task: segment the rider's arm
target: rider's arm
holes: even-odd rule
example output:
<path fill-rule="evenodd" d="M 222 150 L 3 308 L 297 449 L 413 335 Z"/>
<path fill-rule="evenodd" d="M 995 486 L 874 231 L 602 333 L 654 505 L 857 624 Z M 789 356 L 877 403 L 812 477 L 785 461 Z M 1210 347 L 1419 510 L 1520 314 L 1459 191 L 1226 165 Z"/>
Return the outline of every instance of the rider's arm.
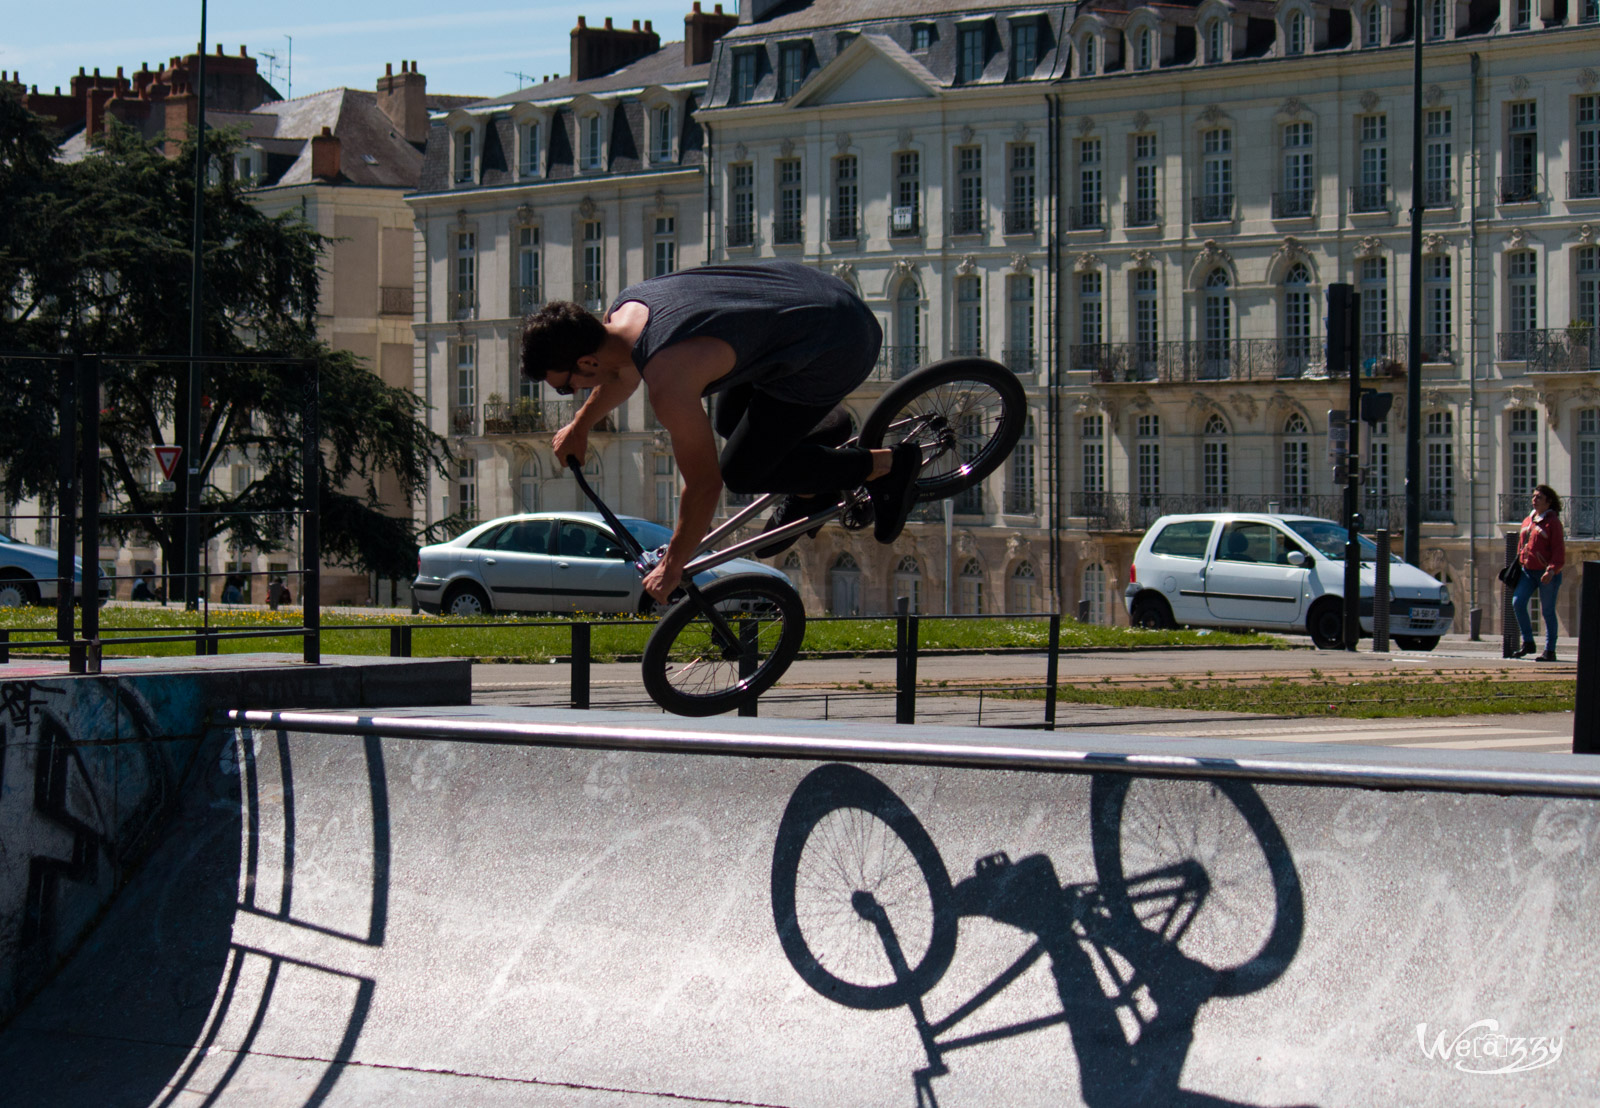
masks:
<path fill-rule="evenodd" d="M 580 463 L 585 460 L 589 432 L 608 414 L 622 404 L 637 388 L 640 382 L 639 374 L 630 372 L 612 380 L 606 381 L 592 389 L 569 423 L 558 431 L 552 442 L 558 461 L 569 455 L 577 457 Z"/>

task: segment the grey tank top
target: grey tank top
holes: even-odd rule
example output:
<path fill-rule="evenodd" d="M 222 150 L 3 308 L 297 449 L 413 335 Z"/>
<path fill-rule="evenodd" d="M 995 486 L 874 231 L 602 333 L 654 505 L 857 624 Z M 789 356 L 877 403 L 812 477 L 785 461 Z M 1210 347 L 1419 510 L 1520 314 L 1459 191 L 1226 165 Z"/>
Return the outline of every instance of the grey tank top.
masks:
<path fill-rule="evenodd" d="M 871 312 L 842 280 L 791 261 L 756 264 L 708 266 L 680 271 L 628 286 L 614 301 L 607 315 L 633 300 L 649 308 L 649 318 L 631 354 L 640 371 L 660 350 L 693 337 L 713 337 L 728 343 L 737 355 L 734 368 L 705 389 L 707 396 L 746 383 L 779 397 L 804 402 L 837 402 L 859 384 L 876 360 L 882 332 Z"/>

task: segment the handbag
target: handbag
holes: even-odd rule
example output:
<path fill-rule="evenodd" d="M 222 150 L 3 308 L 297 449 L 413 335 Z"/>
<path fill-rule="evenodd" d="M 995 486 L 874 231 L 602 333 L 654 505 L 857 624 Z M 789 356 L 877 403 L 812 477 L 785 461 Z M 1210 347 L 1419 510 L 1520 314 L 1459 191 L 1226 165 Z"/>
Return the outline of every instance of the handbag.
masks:
<path fill-rule="evenodd" d="M 1519 561 L 1515 561 L 1501 569 L 1498 573 L 1498 577 L 1508 589 L 1515 589 L 1519 584 L 1523 574 L 1523 569 Z"/>

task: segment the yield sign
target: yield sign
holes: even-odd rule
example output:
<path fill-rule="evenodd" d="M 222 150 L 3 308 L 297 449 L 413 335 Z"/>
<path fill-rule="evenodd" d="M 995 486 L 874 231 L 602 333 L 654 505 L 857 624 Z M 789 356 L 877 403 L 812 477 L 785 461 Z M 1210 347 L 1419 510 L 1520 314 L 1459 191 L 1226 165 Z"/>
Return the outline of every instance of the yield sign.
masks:
<path fill-rule="evenodd" d="M 178 460 L 182 452 L 182 447 L 175 445 L 157 445 L 151 447 L 166 479 L 171 480 L 174 475 Z"/>

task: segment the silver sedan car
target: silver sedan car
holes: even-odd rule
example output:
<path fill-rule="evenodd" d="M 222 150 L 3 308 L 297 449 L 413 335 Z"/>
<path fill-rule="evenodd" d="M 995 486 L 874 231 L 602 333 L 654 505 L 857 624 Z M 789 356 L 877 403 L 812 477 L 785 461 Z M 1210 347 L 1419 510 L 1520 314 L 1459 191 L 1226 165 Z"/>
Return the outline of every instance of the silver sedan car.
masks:
<path fill-rule="evenodd" d="M 450 541 L 422 547 L 413 588 L 420 608 L 430 613 L 471 616 L 500 612 L 607 613 L 648 612 L 654 607 L 628 554 L 598 513 L 573 511 L 527 514 L 500 518 L 476 526 Z M 660 524 L 633 517 L 620 517 L 624 526 L 646 551 L 658 548 L 669 541 L 672 531 Z M 758 573 L 788 579 L 779 571 L 754 560 L 735 559 L 695 576 L 697 585 L 736 573 Z"/>
<path fill-rule="evenodd" d="M 58 567 L 57 552 L 50 548 L 24 543 L 4 533 L 0 533 L 0 607 L 12 607 L 44 603 L 54 603 L 58 595 Z M 81 558 L 73 557 L 75 593 L 79 598 L 83 595 Z M 102 579 L 99 584 L 100 599 L 102 603 L 109 597 L 110 581 Z"/>

